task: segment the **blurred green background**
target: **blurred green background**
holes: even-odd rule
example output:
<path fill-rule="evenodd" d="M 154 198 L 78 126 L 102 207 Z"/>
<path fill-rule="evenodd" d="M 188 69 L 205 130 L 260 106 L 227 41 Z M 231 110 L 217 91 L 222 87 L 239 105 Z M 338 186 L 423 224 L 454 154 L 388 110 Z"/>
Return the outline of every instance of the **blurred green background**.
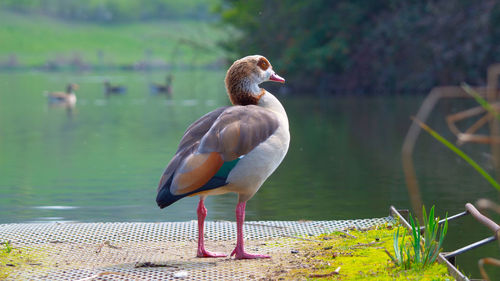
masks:
<path fill-rule="evenodd" d="M 318 0 L 314 1 L 272 0 L 241 1 L 221 0 L 199 1 L 152 0 L 148 1 L 130 0 L 73 1 L 69 0 L 1 0 L 0 5 L 0 67 L 89 67 L 110 66 L 133 67 L 188 65 L 223 66 L 225 58 L 231 61 L 244 55 L 258 53 L 272 58 L 273 65 L 288 77 L 287 88 L 295 92 L 312 90 L 346 95 L 359 94 L 385 94 L 424 93 L 436 85 L 450 84 L 455 85 L 464 81 L 474 84 L 485 84 L 485 68 L 500 58 L 500 3 L 494 0 L 476 1 L 459 0 L 447 1 L 400 1 L 396 0 L 374 1 L 367 0 L 337 1 Z"/>
<path fill-rule="evenodd" d="M 0 223 L 90 221 L 174 221 L 195 219 L 196 198 L 184 199 L 160 212 L 154 201 L 157 182 L 164 168 L 174 153 L 186 127 L 206 112 L 228 104 L 223 82 L 226 69 L 233 60 L 249 54 L 264 54 L 279 74 L 287 79 L 286 85 L 264 84 L 265 88 L 276 94 L 288 112 L 292 138 L 289 152 L 283 163 L 248 204 L 247 220 L 323 220 L 364 218 L 387 216 L 390 204 L 407 209 L 410 205 L 401 164 L 401 146 L 410 124 L 409 116 L 415 114 L 428 91 L 435 86 L 467 82 L 473 85 L 484 85 L 487 67 L 500 59 L 500 5 L 495 1 L 367 1 L 318 1 L 128 0 L 77 1 L 63 0 L 0 0 Z M 464 204 L 482 198 L 498 199 L 498 193 L 466 163 L 424 133 L 417 143 L 414 159 L 424 205 L 434 205 L 440 217 L 462 211 Z M 445 248 L 451 250 L 486 237 L 489 232 L 469 218 L 463 222 L 450 224 L 450 233 Z M 451 100 L 440 103 L 427 123 L 449 139 L 453 139 L 444 122 L 444 115 L 475 106 L 475 101 Z M 234 220 L 235 195 L 211 196 L 207 201 L 209 219 Z M 67 83 L 79 84 L 77 106 L 72 109 L 49 106 L 44 92 L 64 90 Z M 468 274 L 478 276 L 476 260 L 485 256 L 498 256 L 498 245 L 490 245 L 458 257 L 458 264 Z M 489 146 L 470 144 L 462 148 L 490 173 L 494 173 Z M 167 75 L 172 75 L 172 98 L 150 92 L 151 84 L 164 82 Z M 105 96 L 104 81 L 127 88 L 126 95 Z"/>

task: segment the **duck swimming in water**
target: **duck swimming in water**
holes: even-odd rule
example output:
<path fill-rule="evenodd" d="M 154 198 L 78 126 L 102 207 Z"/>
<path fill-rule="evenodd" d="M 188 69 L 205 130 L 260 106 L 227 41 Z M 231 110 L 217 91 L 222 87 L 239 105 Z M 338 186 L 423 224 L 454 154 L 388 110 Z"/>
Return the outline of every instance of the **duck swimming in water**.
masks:
<path fill-rule="evenodd" d="M 258 85 L 268 80 L 283 83 L 284 79 L 275 73 L 269 61 L 264 56 L 254 55 L 245 57 L 234 62 L 227 72 L 225 80 L 226 89 L 233 106 L 222 107 L 206 114 L 188 127 L 181 140 L 177 151 L 166 168 L 158 185 L 156 201 L 160 208 L 165 208 L 183 197 L 198 195 L 200 199 L 197 207 L 198 225 L 198 257 L 224 257 L 226 254 L 210 252 L 204 246 L 204 222 L 207 212 L 203 201 L 209 195 L 217 195 L 232 192 L 238 194 L 238 202 L 236 208 L 237 234 L 237 244 L 231 255 L 238 259 L 270 258 L 266 255 L 251 254 L 244 251 L 243 230 L 246 203 L 257 192 L 264 182 L 275 170 L 283 160 L 288 150 L 290 138 L 288 119 L 284 108 L 276 97 Z"/>
<path fill-rule="evenodd" d="M 105 81 L 104 84 L 104 92 L 107 97 L 110 95 L 117 94 L 122 94 L 126 93 L 127 90 L 126 87 L 118 85 L 110 85 L 112 84 L 108 81 Z"/>
<path fill-rule="evenodd" d="M 150 84 L 150 92 L 153 94 L 165 94 L 167 98 L 171 98 L 172 96 L 172 85 L 173 75 L 171 74 L 169 75 L 167 75 L 165 81 L 166 82 L 165 84 L 161 84 L 155 83 Z"/>
<path fill-rule="evenodd" d="M 76 98 L 75 92 L 78 88 L 78 85 L 72 83 L 67 85 L 66 90 L 65 92 L 52 92 L 46 93 L 49 103 L 52 104 L 65 105 L 70 107 L 74 107 L 76 103 L 77 99 Z"/>

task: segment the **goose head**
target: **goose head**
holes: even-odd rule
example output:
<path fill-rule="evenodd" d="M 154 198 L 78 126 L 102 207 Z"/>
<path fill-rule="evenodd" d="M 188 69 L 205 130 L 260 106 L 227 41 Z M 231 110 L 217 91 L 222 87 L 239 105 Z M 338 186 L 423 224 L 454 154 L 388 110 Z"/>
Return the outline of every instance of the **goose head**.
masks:
<path fill-rule="evenodd" d="M 78 90 L 79 86 L 77 84 L 71 83 L 69 84 L 68 84 L 66 89 L 66 93 L 71 94 L 69 93 L 74 93 L 74 91 Z"/>
<path fill-rule="evenodd" d="M 235 61 L 229 69 L 226 75 L 225 82 L 227 92 L 231 101 L 235 105 L 242 105 L 257 104 L 260 98 L 265 92 L 265 91 L 258 86 L 263 82 L 270 81 L 284 83 L 286 80 L 275 73 L 270 63 L 264 56 L 258 55 L 251 56 L 248 56 Z"/>

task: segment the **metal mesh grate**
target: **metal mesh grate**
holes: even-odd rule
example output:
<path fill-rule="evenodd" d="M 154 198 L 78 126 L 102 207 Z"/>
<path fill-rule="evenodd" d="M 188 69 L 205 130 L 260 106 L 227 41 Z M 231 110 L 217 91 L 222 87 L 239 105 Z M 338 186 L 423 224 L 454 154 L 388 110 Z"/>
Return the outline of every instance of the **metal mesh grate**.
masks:
<path fill-rule="evenodd" d="M 8 224 L 0 225 L 0 241 L 9 241 L 16 247 L 20 247 L 42 260 L 40 264 L 16 271 L 9 278 L 13 279 L 48 280 L 177 280 L 181 278 L 188 280 L 212 280 L 259 279 L 267 274 L 263 268 L 273 266 L 273 259 L 246 261 L 236 261 L 228 258 L 216 259 L 195 259 L 197 231 L 197 221 L 185 222 L 143 223 L 93 223 L 45 224 Z M 370 219 L 327 221 L 250 221 L 245 223 L 244 232 L 248 251 L 266 253 L 272 256 L 291 252 L 287 244 L 273 244 L 275 238 L 295 237 L 320 234 L 353 227 L 366 228 L 393 221 L 391 217 Z M 234 222 L 225 221 L 205 222 L 205 230 L 208 249 L 230 253 L 234 247 L 236 234 L 236 226 Z M 106 274 L 101 277 L 95 274 Z"/>

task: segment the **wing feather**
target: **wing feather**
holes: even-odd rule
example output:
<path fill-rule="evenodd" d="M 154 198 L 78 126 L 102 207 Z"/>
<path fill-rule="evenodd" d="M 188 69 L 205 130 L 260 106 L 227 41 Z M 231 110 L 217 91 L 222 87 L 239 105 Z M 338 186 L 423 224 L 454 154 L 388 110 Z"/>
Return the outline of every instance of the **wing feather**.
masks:
<path fill-rule="evenodd" d="M 276 115 L 272 112 L 259 106 L 251 105 L 246 106 L 234 106 L 229 108 L 220 115 L 210 129 L 201 140 L 198 150 L 198 152 L 203 153 L 217 152 L 221 153 L 224 161 L 232 161 L 240 156 L 248 153 L 274 133 L 279 126 L 279 122 Z"/>
<path fill-rule="evenodd" d="M 175 173 L 170 190 L 172 194 L 177 195 L 191 193 L 208 182 L 218 171 L 224 163 L 220 154 L 216 152 L 204 154 L 191 154 L 185 159 Z"/>
<path fill-rule="evenodd" d="M 204 188 L 215 188 L 219 185 L 203 187 L 214 177 L 225 162 L 233 161 L 239 157 L 248 153 L 272 135 L 279 126 L 279 121 L 274 113 L 261 107 L 253 105 L 237 106 L 219 108 L 205 115 L 188 127 L 179 145 L 177 152 L 168 165 L 160 181 L 158 188 L 159 197 L 166 196 L 170 198 L 166 201 L 170 204 L 187 195 L 192 194 Z M 168 188 L 169 192 L 165 193 L 164 188 Z"/>
<path fill-rule="evenodd" d="M 201 139 L 208 131 L 214 123 L 215 121 L 228 107 L 222 107 L 214 110 L 206 114 L 200 118 L 188 127 L 185 132 L 181 140 L 176 153 L 167 166 L 160 180 L 157 191 L 158 193 L 169 181 L 169 180 L 173 175 L 176 170 L 182 162 L 184 158 L 185 159 L 190 155 L 196 152 L 199 143 Z"/>

